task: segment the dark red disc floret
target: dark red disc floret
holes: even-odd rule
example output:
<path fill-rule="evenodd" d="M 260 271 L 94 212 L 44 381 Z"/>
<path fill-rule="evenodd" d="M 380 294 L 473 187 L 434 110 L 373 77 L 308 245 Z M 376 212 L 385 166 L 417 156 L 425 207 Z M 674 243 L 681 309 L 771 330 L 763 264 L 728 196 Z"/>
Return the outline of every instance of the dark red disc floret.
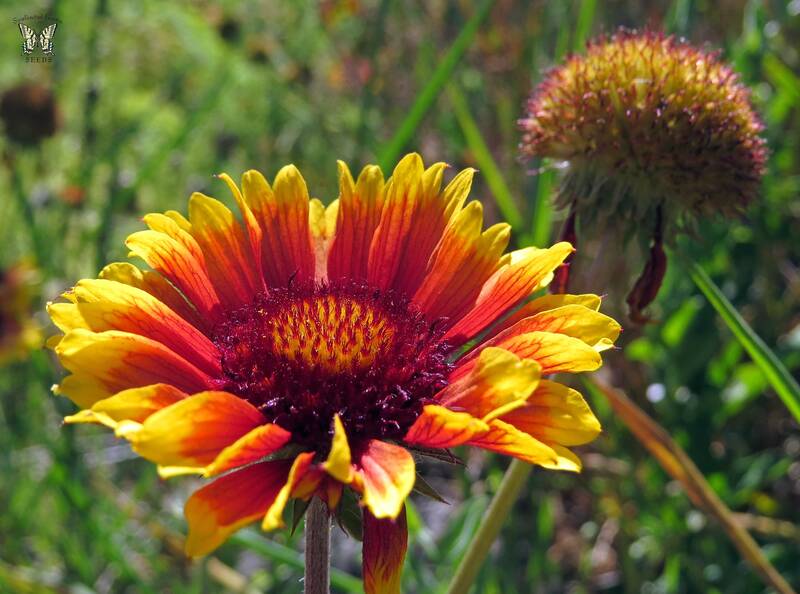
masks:
<path fill-rule="evenodd" d="M 330 446 L 333 416 L 339 414 L 352 449 L 358 449 L 371 439 L 400 440 L 436 393 L 447 385 L 447 378 L 453 366 L 449 358 L 453 347 L 441 339 L 444 332 L 443 324 L 429 321 L 408 299 L 391 291 L 381 291 L 360 282 L 333 282 L 329 283 L 290 284 L 288 288 L 276 288 L 256 297 L 252 304 L 232 312 L 215 330 L 213 339 L 222 354 L 222 376 L 219 380 L 219 387 L 243 398 L 258 408 L 269 422 L 276 423 L 292 433 L 292 442 L 324 454 Z"/>

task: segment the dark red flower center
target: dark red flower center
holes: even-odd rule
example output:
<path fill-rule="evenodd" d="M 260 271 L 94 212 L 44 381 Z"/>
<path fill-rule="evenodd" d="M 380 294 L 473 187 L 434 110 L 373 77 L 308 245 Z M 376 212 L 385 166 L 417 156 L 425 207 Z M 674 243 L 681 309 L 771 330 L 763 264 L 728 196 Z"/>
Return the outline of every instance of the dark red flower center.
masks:
<path fill-rule="evenodd" d="M 390 291 L 380 291 L 361 283 L 339 282 L 308 285 L 293 284 L 258 296 L 252 304 L 233 312 L 216 330 L 214 340 L 222 354 L 221 389 L 234 393 L 258 407 L 268 421 L 278 424 L 293 434 L 293 442 L 325 453 L 331 441 L 333 415 L 339 414 L 353 449 L 372 438 L 400 439 L 420 414 L 423 406 L 447 384 L 447 377 L 452 368 L 448 356 L 452 349 L 441 337 L 444 330 L 429 322 L 410 301 Z"/>

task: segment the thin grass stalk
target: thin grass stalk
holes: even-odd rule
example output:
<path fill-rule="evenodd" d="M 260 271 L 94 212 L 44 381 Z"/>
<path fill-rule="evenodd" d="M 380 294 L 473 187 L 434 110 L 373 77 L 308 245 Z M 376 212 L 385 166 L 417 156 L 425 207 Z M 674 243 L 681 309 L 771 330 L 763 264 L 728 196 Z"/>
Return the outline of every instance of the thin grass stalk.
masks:
<path fill-rule="evenodd" d="M 435 69 L 428 82 L 418 95 L 400 126 L 381 152 L 378 157 L 378 163 L 384 171 L 389 170 L 414 135 L 421 122 L 435 101 L 473 40 L 480 26 L 488 15 L 495 0 L 483 0 L 478 7 L 473 15 L 464 26 L 453 43 Z"/>
<path fill-rule="evenodd" d="M 30 238 L 37 264 L 41 268 L 48 268 L 49 264 L 49 254 L 44 238 L 37 224 L 34 210 L 26 194 L 21 174 L 17 165 L 15 156 L 10 154 L 6 154 L 4 159 L 8 167 L 13 189 L 12 193 L 14 197 L 26 228 Z"/>
<path fill-rule="evenodd" d="M 502 216 L 512 227 L 518 229 L 523 225 L 523 217 L 514 201 L 511 191 L 505 181 L 488 147 L 481 134 L 479 127 L 472 116 L 466 99 L 461 91 L 455 83 L 450 83 L 447 90 L 451 106 L 468 146 L 474 157 L 483 175 Z"/>

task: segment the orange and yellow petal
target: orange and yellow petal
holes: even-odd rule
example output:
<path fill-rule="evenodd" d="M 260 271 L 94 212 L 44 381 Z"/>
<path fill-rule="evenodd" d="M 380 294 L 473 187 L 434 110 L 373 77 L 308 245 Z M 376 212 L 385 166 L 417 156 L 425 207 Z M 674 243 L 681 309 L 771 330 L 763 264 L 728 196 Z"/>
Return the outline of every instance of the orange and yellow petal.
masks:
<path fill-rule="evenodd" d="M 350 484 L 353 479 L 353 473 L 351 455 L 351 451 L 348 442 L 344 426 L 338 414 L 334 416 L 333 423 L 334 431 L 330 451 L 326 460 L 321 466 L 329 475 L 345 484 Z"/>
<path fill-rule="evenodd" d="M 284 527 L 283 516 L 284 509 L 289 499 L 294 493 L 312 466 L 314 456 L 314 452 L 306 452 L 298 455 L 293 462 L 285 484 L 281 488 L 274 500 L 266 512 L 261 526 L 264 531 L 270 531 L 279 528 Z"/>
<path fill-rule="evenodd" d="M 471 308 L 486 281 L 496 270 L 510 237 L 510 226 L 500 223 L 482 232 L 483 220 L 483 208 L 480 202 L 473 201 L 455 215 L 444 231 L 442 238 L 431 257 L 426 274 L 412 299 L 431 320 L 443 317 L 456 321 Z"/>
<path fill-rule="evenodd" d="M 139 335 L 118 331 L 93 332 L 82 329 L 76 329 L 67 333 L 54 348 L 63 366 L 73 374 L 65 379 L 57 389 L 58 393 L 65 394 L 83 408 L 89 408 L 96 402 L 126 389 L 145 386 L 157 383 L 168 383 L 187 393 L 202 391 L 211 386 L 211 378 L 196 367 L 160 343 Z"/>
<path fill-rule="evenodd" d="M 528 302 L 492 327 L 492 334 L 496 335 L 524 319 L 545 311 L 551 310 L 568 305 L 581 305 L 593 311 L 598 311 L 602 300 L 600 296 L 593 294 L 547 294 L 532 300 Z"/>
<path fill-rule="evenodd" d="M 452 377 L 458 377 L 436 396 L 437 402 L 443 406 L 455 410 L 462 410 L 477 418 L 487 422 L 523 404 L 538 384 L 542 370 L 539 364 L 534 360 L 521 358 L 516 354 L 500 348 L 489 347 L 482 350 L 475 361 L 469 364 L 470 369 L 466 374 L 457 367 Z"/>
<path fill-rule="evenodd" d="M 148 418 L 138 427 L 127 427 L 123 434 L 138 454 L 158 464 L 166 466 L 206 466 L 213 463 L 223 450 L 265 422 L 263 415 L 253 406 L 244 400 L 226 392 L 209 391 L 193 395 L 157 412 Z"/>
<path fill-rule="evenodd" d="M 497 419 L 490 422 L 490 430 L 476 439 L 471 440 L 469 444 L 502 454 L 514 457 L 528 463 L 542 466 L 551 469 L 566 470 L 576 472 L 580 470 L 580 462 L 574 455 L 565 448 L 555 445 L 548 445 L 508 423 L 501 420 Z"/>
<path fill-rule="evenodd" d="M 419 287 L 425 274 L 430 257 L 440 240 L 443 232 L 451 217 L 461 209 L 466 193 L 459 196 L 460 200 L 453 200 L 453 204 L 449 205 L 440 189 L 446 164 L 440 162 L 432 165 L 423 172 L 420 183 L 420 189 L 411 227 L 406 238 L 402 258 L 399 263 L 392 288 L 406 295 L 413 295 Z M 457 180 L 456 186 L 461 186 Z"/>
<path fill-rule="evenodd" d="M 201 488 L 188 499 L 184 511 L 189 530 L 185 546 L 186 554 L 192 558 L 208 554 L 220 545 L 236 530 L 259 519 L 267 513 L 287 481 L 292 463 L 286 460 L 254 464 L 228 474 Z"/>
<path fill-rule="evenodd" d="M 295 166 L 289 165 L 279 170 L 272 188 L 261 173 L 251 170 L 243 174 L 242 185 L 244 199 L 262 230 L 261 259 L 265 282 L 268 286 L 287 286 L 291 280 L 307 281 L 314 279 L 315 255 L 309 224 L 309 194 L 304 180 Z"/>
<path fill-rule="evenodd" d="M 241 215 L 248 240 L 253 267 L 250 272 L 260 281 L 256 284 L 262 285 L 264 277 L 263 273 L 261 247 L 263 238 L 263 232 L 250 207 L 246 201 L 242 192 L 231 177 L 226 173 L 221 173 L 216 176 L 226 183 L 236 202 Z"/>
<path fill-rule="evenodd" d="M 359 175 L 358 180 L 354 182 L 350 171 L 343 162 L 339 160 L 339 206 L 336 227 L 327 259 L 327 277 L 332 280 L 345 279 L 366 280 L 367 276 L 370 247 L 376 229 L 380 221 L 384 205 L 384 179 L 380 168 L 374 165 L 365 167 Z"/>
<path fill-rule="evenodd" d="M 140 335 L 159 342 L 209 375 L 214 376 L 220 373 L 220 354 L 211 341 L 200 331 L 156 298 L 145 291 L 117 281 L 84 279 L 73 288 L 74 305 L 87 327 L 95 332 L 118 330 Z"/>
<path fill-rule="evenodd" d="M 379 226 L 376 230 L 370 250 L 368 280 L 379 288 L 396 290 L 407 295 L 413 295 L 420 287 L 428 272 L 431 258 L 441 241 L 443 232 L 462 208 L 470 188 L 474 171 L 470 169 L 461 172 L 441 191 L 441 185 L 446 164 L 436 163 L 425 170 L 420 155 L 410 154 L 403 158 L 396 167 L 385 191 L 386 198 Z"/>
<path fill-rule="evenodd" d="M 541 367 L 541 375 L 547 375 L 558 373 L 576 373 L 595 370 L 601 366 L 602 360 L 599 351 L 581 340 L 567 335 L 536 331 L 490 341 L 488 346 L 482 345 L 462 360 L 459 365 L 450 375 L 451 382 L 457 382 L 473 371 L 481 352 L 487 348 L 496 348 L 508 351 L 522 359 L 536 361 Z"/>
<path fill-rule="evenodd" d="M 375 518 L 367 509 L 363 513 L 363 562 L 362 569 L 365 594 L 400 594 L 401 588 L 401 576 L 408 543 L 408 533 L 405 506 L 395 520 Z"/>
<path fill-rule="evenodd" d="M 413 488 L 415 481 L 415 465 L 412 456 L 405 448 L 378 440 L 370 440 L 355 466 L 354 485 L 362 494 L 364 506 L 377 518 L 396 518 L 403 508 L 404 501 Z"/>
<path fill-rule="evenodd" d="M 202 252 L 192 237 L 175 224 L 175 233 L 181 233 L 182 242 L 165 233 L 153 230 L 136 232 L 127 238 L 126 243 L 132 254 L 139 257 L 174 284 L 189 300 L 201 314 L 215 320 L 219 318 L 221 307 L 220 301 L 209 278 Z M 191 247 L 187 247 L 187 242 Z"/>
<path fill-rule="evenodd" d="M 274 453 L 288 443 L 291 437 L 290 432 L 275 424 L 267 423 L 251 430 L 221 451 L 210 465 L 205 468 L 204 475 L 209 477 L 258 461 L 267 456 Z"/>
<path fill-rule="evenodd" d="M 142 290 L 152 295 L 192 325 L 208 335 L 211 326 L 210 320 L 202 317 L 197 310 L 178 289 L 159 273 L 155 271 L 143 271 L 132 264 L 127 262 L 117 262 L 105 266 L 98 275 L 100 279 L 119 282 Z"/>
<path fill-rule="evenodd" d="M 487 432 L 489 427 L 485 422 L 468 413 L 455 411 L 443 406 L 431 404 L 424 406 L 421 414 L 410 428 L 402 440 L 409 445 L 418 445 L 431 448 L 449 448 L 464 444 L 477 435 Z"/>
<path fill-rule="evenodd" d="M 224 305 L 229 309 L 249 304 L 255 295 L 263 290 L 263 280 L 257 276 L 257 269 L 249 238 L 230 210 L 219 201 L 199 193 L 194 193 L 189 200 L 189 217 L 191 224 L 191 233 L 203 251 L 210 280 Z"/>
<path fill-rule="evenodd" d="M 171 385 L 161 383 L 124 390 L 108 398 L 98 401 L 90 408 L 65 418 L 66 423 L 101 423 L 113 428 L 121 421 L 133 421 L 141 424 L 152 414 L 185 398 L 187 394 Z"/>
<path fill-rule="evenodd" d="M 493 323 L 536 290 L 545 286 L 552 280 L 554 270 L 575 250 L 568 242 L 560 242 L 547 249 L 541 249 L 530 247 L 515 251 L 503 257 L 501 266 L 484 285 L 473 308 L 448 331 L 444 338 L 457 344 L 465 342 L 487 328 Z"/>
<path fill-rule="evenodd" d="M 579 392 L 559 383 L 543 379 L 537 388 L 524 405 L 502 416 L 501 420 L 508 423 L 546 443 L 573 446 L 585 444 L 595 439 L 601 433 L 601 425 Z"/>
<path fill-rule="evenodd" d="M 368 262 L 368 280 L 371 286 L 381 289 L 388 289 L 392 287 L 402 260 L 405 256 L 406 243 L 414 223 L 414 217 L 420 198 L 424 167 L 421 157 L 415 152 L 404 157 L 397 165 L 385 189 L 385 202 L 379 223 L 372 240 Z"/>
<path fill-rule="evenodd" d="M 612 347 L 621 332 L 621 326 L 612 318 L 579 304 L 570 304 L 552 309 L 542 311 L 520 320 L 510 327 L 502 331 L 486 344 L 497 344 L 512 336 L 531 332 L 540 331 L 561 334 L 578 339 L 598 351 L 602 351 Z"/>
<path fill-rule="evenodd" d="M 567 335 L 536 331 L 511 337 L 497 342 L 495 346 L 509 351 L 524 359 L 533 359 L 541 366 L 543 375 L 548 375 L 556 373 L 576 373 L 596 370 L 603 363 L 598 351 L 581 340 Z"/>

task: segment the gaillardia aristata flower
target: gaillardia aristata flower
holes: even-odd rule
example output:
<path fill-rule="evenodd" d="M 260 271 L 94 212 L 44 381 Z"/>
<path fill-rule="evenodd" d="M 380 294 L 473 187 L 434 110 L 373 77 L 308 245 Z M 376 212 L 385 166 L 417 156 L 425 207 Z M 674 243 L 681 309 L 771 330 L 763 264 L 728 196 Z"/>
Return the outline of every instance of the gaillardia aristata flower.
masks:
<path fill-rule="evenodd" d="M 404 502 L 416 483 L 414 455 L 469 444 L 553 469 L 579 470 L 579 460 L 567 447 L 590 442 L 601 427 L 578 392 L 543 376 L 596 369 L 602 363 L 599 352 L 611 346 L 620 332 L 617 323 L 597 311 L 600 299 L 593 295 L 548 295 L 523 303 L 547 283 L 573 248 L 564 242 L 547 249 L 526 248 L 503 255 L 511 230 L 503 223 L 482 231 L 482 207 L 477 201 L 465 205 L 474 171 L 463 170 L 442 190 L 443 162 L 425 169 L 418 154 L 405 156 L 386 183 L 378 166 L 366 166 L 356 181 L 340 162 L 340 194 L 328 208 L 309 196 L 304 180 L 294 165 L 282 168 L 271 186 L 258 171 L 245 172 L 240 189 L 223 174 L 239 208 L 240 220 L 219 201 L 197 193 L 190 198 L 188 219 L 173 211 L 143 217 L 150 229 L 132 234 L 126 244 L 151 270 L 119 262 L 104 268 L 98 280 L 82 280 L 48 311 L 63 333 L 52 344 L 69 375 L 56 389 L 84 409 L 67 421 L 104 423 L 130 442 L 137 453 L 159 465 L 162 476 L 196 472 L 214 480 L 194 493 L 186 504 L 188 555 L 208 554 L 238 528 L 259 519 L 265 531 L 281 526 L 284 508 L 290 499 L 320 497 L 335 514 L 344 488 L 354 491 L 363 508 L 365 589 L 369 593 L 397 592 L 406 545 Z"/>
<path fill-rule="evenodd" d="M 714 215 L 734 216 L 742 212 L 757 195 L 766 157 L 764 142 L 759 136 L 762 126 L 750 103 L 748 90 L 738 82 L 737 75 L 718 56 L 657 32 L 620 32 L 610 38 L 602 37 L 589 43 L 585 55 L 573 55 L 561 66 L 549 72 L 530 98 L 526 117 L 519 121 L 523 132 L 521 150 L 524 155 L 549 158 L 567 164 L 556 204 L 569 211 L 565 238 L 573 237 L 575 226 L 608 228 L 653 239 L 648 283 L 643 281 L 633 293 L 632 309 L 644 307 L 649 292 L 654 298 L 666 265 L 661 243 L 675 229 L 694 228 L 698 217 Z"/>
<path fill-rule="evenodd" d="M 38 283 L 38 271 L 27 262 L 20 262 L 5 269 L 0 269 L 0 366 L 21 359 L 35 348 L 40 348 L 43 339 L 41 328 L 32 315 L 35 288 Z"/>

